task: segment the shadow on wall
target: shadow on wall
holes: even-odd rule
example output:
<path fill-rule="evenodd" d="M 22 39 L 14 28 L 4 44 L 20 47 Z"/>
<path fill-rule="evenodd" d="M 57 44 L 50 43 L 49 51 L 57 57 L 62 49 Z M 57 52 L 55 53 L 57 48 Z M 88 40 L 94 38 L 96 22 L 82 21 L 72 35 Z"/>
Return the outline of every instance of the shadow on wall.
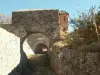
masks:
<path fill-rule="evenodd" d="M 21 40 L 20 45 L 20 63 L 11 71 L 12 72 L 7 75 L 26 75 L 26 73 L 24 72 L 26 68 L 27 65 L 25 64 L 28 64 L 28 59 L 23 49 L 23 43 L 26 37 L 25 37 Z"/>

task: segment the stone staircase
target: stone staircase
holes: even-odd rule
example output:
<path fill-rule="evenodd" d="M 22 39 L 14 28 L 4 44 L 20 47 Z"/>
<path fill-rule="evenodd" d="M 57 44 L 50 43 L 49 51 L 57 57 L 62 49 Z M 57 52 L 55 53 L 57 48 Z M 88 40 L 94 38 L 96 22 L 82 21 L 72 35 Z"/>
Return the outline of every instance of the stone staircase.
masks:
<path fill-rule="evenodd" d="M 45 54 L 37 54 L 33 56 L 29 61 L 28 68 L 31 72 L 32 73 L 27 75 L 55 75 L 55 74 L 52 69 L 50 65 L 49 59 L 47 55 Z"/>

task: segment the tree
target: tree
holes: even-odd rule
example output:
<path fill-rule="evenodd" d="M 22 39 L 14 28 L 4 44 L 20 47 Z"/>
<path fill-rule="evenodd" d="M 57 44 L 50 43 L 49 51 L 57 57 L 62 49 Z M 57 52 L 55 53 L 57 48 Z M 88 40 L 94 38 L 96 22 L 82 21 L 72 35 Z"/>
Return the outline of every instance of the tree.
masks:
<path fill-rule="evenodd" d="M 99 10 L 96 16 L 96 23 L 98 31 L 98 37 L 100 38 L 100 12 Z M 100 41 L 100 39 L 98 40 Z"/>
<path fill-rule="evenodd" d="M 73 19 L 71 22 L 73 24 L 74 32 L 76 32 L 79 36 L 79 37 L 83 39 L 85 43 L 89 44 L 90 43 L 95 42 L 99 40 L 99 36 L 97 35 L 99 35 L 97 27 L 97 23 L 100 24 L 100 12 L 98 12 L 98 14 L 94 12 L 95 8 L 96 7 L 94 7 L 90 8 L 91 9 L 87 12 L 84 12 L 78 15 L 78 17 Z"/>

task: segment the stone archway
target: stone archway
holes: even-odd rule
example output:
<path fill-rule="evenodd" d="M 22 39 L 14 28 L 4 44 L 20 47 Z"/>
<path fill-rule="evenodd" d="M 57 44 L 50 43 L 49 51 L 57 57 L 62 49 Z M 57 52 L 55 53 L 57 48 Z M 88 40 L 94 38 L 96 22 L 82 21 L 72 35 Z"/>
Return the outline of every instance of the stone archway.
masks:
<path fill-rule="evenodd" d="M 35 54 L 44 54 L 48 52 L 48 48 L 47 45 L 46 45 L 42 43 L 41 43 L 37 45 L 35 49 Z"/>
<path fill-rule="evenodd" d="M 34 55 L 32 54 L 36 54 L 40 52 L 41 53 L 46 53 L 46 50 L 45 52 L 41 52 L 40 49 L 44 48 L 45 51 L 45 49 L 49 50 L 50 40 L 47 36 L 41 33 L 33 33 L 31 34 L 26 37 L 25 38 L 24 42 L 23 43 L 23 49 L 27 56 L 27 58 L 30 54 Z M 38 51 L 35 50 L 38 49 Z"/>
<path fill-rule="evenodd" d="M 50 65 L 48 55 L 46 54 L 40 54 L 41 52 L 39 53 L 40 52 L 36 50 L 43 48 L 47 48 L 49 52 L 50 45 L 51 43 L 51 39 L 45 35 L 41 33 L 40 32 L 38 36 L 34 35 L 39 33 L 34 33 L 36 34 L 32 33 L 34 34 L 27 34 L 26 37 L 25 35 L 21 41 L 21 46 L 23 50 L 23 53 L 24 51 L 26 55 L 28 58 L 28 59 L 32 59 L 30 60 L 28 60 L 28 62 L 27 64 L 27 60 L 26 62 L 25 60 L 26 63 L 24 64 L 28 65 L 29 64 L 31 67 L 28 67 L 32 69 L 30 70 L 35 70 L 35 72 L 31 72 L 35 74 L 38 73 L 39 74 L 40 73 L 44 73 L 45 70 L 45 75 L 49 74 L 48 73 L 49 70 L 51 73 L 51 75 L 53 75 L 53 72 Z M 29 57 L 27 56 L 31 54 L 32 54 L 33 51 L 34 53 L 34 55 L 29 56 Z M 24 45 L 26 49 L 26 52 L 24 49 Z M 46 52 L 42 52 L 43 53 L 48 53 Z M 41 37 L 39 37 L 40 34 Z M 46 65 L 44 65 L 45 62 Z M 44 41 L 43 39 L 44 37 Z M 38 42 L 35 42 L 36 41 Z"/>

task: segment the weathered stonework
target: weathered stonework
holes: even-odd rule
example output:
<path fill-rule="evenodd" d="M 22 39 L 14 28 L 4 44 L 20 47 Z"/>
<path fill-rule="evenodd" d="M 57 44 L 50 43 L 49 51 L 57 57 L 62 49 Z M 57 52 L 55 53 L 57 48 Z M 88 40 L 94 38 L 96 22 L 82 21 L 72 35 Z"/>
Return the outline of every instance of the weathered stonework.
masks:
<path fill-rule="evenodd" d="M 71 49 L 65 48 L 64 50 L 63 48 L 59 50 L 62 51 L 58 53 L 57 54 L 56 49 L 58 49 L 56 45 L 54 48 L 53 46 L 53 49 L 50 54 L 52 68 L 54 69 L 57 75 L 99 75 L 100 73 L 100 66 L 99 62 L 100 64 L 100 58 L 99 60 L 100 56 L 100 53 L 98 52 L 87 52 L 79 51 Z"/>
<path fill-rule="evenodd" d="M 22 11 L 14 11 L 12 14 L 12 24 L 6 24 L 0 25 L 0 75 L 24 75 L 26 74 L 22 72 L 28 72 L 28 70 L 26 67 L 27 62 L 28 58 L 28 55 L 33 54 L 34 54 L 34 50 L 37 44 L 42 43 L 46 45 L 49 49 L 48 53 L 51 59 L 51 65 L 52 67 L 55 71 L 57 75 L 100 75 L 100 53 L 98 52 L 83 52 L 70 49 L 67 48 L 63 50 L 64 49 L 57 48 L 52 46 L 55 41 L 55 39 L 58 39 L 59 37 L 59 23 L 58 25 L 59 17 L 58 18 L 59 11 L 57 10 L 31 10 L 27 11 L 26 10 Z M 41 37 L 42 39 L 42 40 L 40 39 Z M 28 75 L 30 75 L 29 72 Z M 39 39 L 41 40 L 38 40 Z M 60 45 L 61 47 L 61 44 Z M 59 49 L 59 52 L 58 50 Z"/>
<path fill-rule="evenodd" d="M 59 15 L 58 17 L 59 11 L 57 10 L 32 10 L 30 11 L 14 11 L 12 14 L 12 24 L 6 24 L 0 25 L 0 45 L 1 43 L 0 48 L 0 65 L 1 69 L 0 70 L 3 72 L 0 72 L 0 75 L 23 75 L 24 70 L 26 66 L 25 64 L 27 63 L 29 53 L 30 54 L 32 54 L 32 49 L 35 49 L 35 46 L 40 43 L 41 43 L 41 41 L 41 40 L 36 42 L 36 39 L 38 35 L 36 34 L 42 34 L 38 36 L 41 37 L 45 39 L 42 42 L 43 43 L 48 46 L 49 49 L 49 44 L 51 40 L 56 39 L 58 39 L 59 35 L 59 23 L 58 25 Z M 31 50 L 26 50 L 29 46 Z M 31 36 L 34 39 L 30 39 Z M 31 42 L 33 41 L 33 43 L 29 43 Z M 27 44 L 29 45 L 27 48 Z M 34 44 L 34 46 L 31 45 Z M 6 40 L 7 38 L 7 42 Z M 37 36 L 34 36 L 35 35 Z M 44 37 L 45 36 L 47 37 Z M 13 44 L 15 45 L 12 45 Z"/>
<path fill-rule="evenodd" d="M 25 10 L 21 11 L 14 11 L 12 14 L 12 25 L 17 25 L 18 26 L 22 25 L 24 27 L 25 31 L 30 32 L 37 32 L 42 33 L 48 36 L 49 38 L 54 39 L 58 37 L 59 33 L 58 30 L 59 32 L 59 23 L 58 25 L 59 17 L 59 11 L 57 10 Z"/>

